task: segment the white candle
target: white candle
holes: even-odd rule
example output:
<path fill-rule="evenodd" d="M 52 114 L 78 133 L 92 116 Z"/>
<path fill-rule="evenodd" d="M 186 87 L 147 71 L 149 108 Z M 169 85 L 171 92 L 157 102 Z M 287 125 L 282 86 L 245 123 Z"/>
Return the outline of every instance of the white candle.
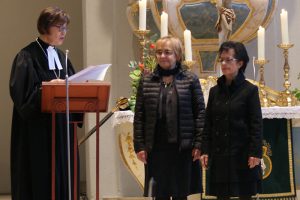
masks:
<path fill-rule="evenodd" d="M 162 12 L 161 17 L 161 37 L 168 36 L 168 14 L 164 12 Z"/>
<path fill-rule="evenodd" d="M 282 40 L 282 44 L 289 44 L 288 26 L 288 15 L 286 10 L 282 9 L 280 16 L 281 20 L 281 26 Z"/>
<path fill-rule="evenodd" d="M 264 60 L 265 58 L 265 30 L 264 28 L 260 26 L 258 32 L 257 31 L 258 43 L 258 59 L 260 60 Z"/>
<path fill-rule="evenodd" d="M 147 0 L 140 0 L 139 3 L 139 30 L 146 30 L 146 14 Z"/>
<path fill-rule="evenodd" d="M 185 54 L 185 60 L 188 61 L 192 61 L 192 52 L 191 37 L 191 31 L 189 30 L 185 30 L 184 33 L 184 38 Z"/>

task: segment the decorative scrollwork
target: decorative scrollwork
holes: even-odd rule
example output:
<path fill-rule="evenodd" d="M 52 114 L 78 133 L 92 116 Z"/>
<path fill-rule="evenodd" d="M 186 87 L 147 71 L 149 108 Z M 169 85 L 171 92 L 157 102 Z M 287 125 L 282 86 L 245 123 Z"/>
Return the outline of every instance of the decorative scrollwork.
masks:
<path fill-rule="evenodd" d="M 94 101 L 89 101 L 85 104 L 84 109 L 86 112 L 91 112 L 97 110 L 97 103 Z"/>

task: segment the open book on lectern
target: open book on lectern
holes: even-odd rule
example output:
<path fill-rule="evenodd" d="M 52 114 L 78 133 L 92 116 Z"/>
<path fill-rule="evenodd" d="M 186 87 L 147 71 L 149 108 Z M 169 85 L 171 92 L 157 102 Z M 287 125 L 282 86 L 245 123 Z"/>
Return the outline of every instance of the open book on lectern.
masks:
<path fill-rule="evenodd" d="M 73 75 L 68 78 L 69 81 L 74 83 L 79 82 L 96 81 L 94 80 L 102 81 L 104 80 L 107 70 L 111 65 L 112 64 L 101 64 L 103 65 L 90 66 L 80 71 Z"/>

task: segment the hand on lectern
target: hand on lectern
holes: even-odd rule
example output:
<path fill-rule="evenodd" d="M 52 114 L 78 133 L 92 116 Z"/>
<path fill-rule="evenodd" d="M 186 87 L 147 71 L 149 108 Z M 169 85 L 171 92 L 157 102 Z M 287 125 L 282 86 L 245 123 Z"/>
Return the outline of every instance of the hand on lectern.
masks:
<path fill-rule="evenodd" d="M 63 79 L 53 79 L 50 81 L 48 82 L 57 83 L 61 83 L 66 81 Z"/>

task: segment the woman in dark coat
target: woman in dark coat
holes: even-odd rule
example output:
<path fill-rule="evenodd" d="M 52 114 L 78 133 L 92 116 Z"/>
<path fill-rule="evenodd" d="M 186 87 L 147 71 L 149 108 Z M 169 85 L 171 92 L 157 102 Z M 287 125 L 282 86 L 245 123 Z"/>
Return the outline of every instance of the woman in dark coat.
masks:
<path fill-rule="evenodd" d="M 153 196 L 157 200 L 170 200 L 170 198 L 177 200 L 186 200 L 188 195 L 201 192 L 201 175 L 199 159 L 200 159 L 200 149 L 199 137 L 203 129 L 205 106 L 201 89 L 198 77 L 194 74 L 182 68 L 181 64 L 182 56 L 182 45 L 178 38 L 168 36 L 159 39 L 156 44 L 156 56 L 158 64 L 154 72 L 143 77 L 138 88 L 134 122 L 134 145 L 137 156 L 145 165 L 145 185 L 144 196 Z"/>
<path fill-rule="evenodd" d="M 240 197 L 240 199 L 250 199 L 251 196 L 261 192 L 262 171 L 261 170 L 260 160 L 262 157 L 262 117 L 258 89 L 256 86 L 245 80 L 244 72 L 249 59 L 246 49 L 242 43 L 229 41 L 222 44 L 219 50 L 219 57 L 223 74 L 217 81 L 217 85 L 211 88 L 206 110 L 205 125 L 204 131 L 201 137 L 201 162 L 203 167 L 207 168 L 207 194 L 215 196 L 219 199 L 228 199 L 231 197 Z"/>
<path fill-rule="evenodd" d="M 51 199 L 51 134 L 52 128 L 56 128 L 56 158 L 55 162 L 56 166 L 56 200 L 68 200 L 67 141 L 66 116 L 62 113 L 56 114 L 56 127 L 52 127 L 51 119 L 51 113 L 41 113 L 41 85 L 43 81 L 58 82 L 64 82 L 66 68 L 65 61 L 66 59 L 64 53 L 56 47 L 62 44 L 66 36 L 67 26 L 69 23 L 69 15 L 59 8 L 55 7 L 48 7 L 41 12 L 37 24 L 38 30 L 41 35 L 20 51 L 16 56 L 13 62 L 9 85 L 11 98 L 14 103 L 11 136 L 11 176 L 12 200 L 46 200 Z M 74 68 L 68 60 L 68 75 L 74 74 Z M 74 133 L 71 129 L 71 142 Z M 75 116 L 71 115 L 70 120 Z M 73 151 L 71 148 L 71 156 Z"/>

